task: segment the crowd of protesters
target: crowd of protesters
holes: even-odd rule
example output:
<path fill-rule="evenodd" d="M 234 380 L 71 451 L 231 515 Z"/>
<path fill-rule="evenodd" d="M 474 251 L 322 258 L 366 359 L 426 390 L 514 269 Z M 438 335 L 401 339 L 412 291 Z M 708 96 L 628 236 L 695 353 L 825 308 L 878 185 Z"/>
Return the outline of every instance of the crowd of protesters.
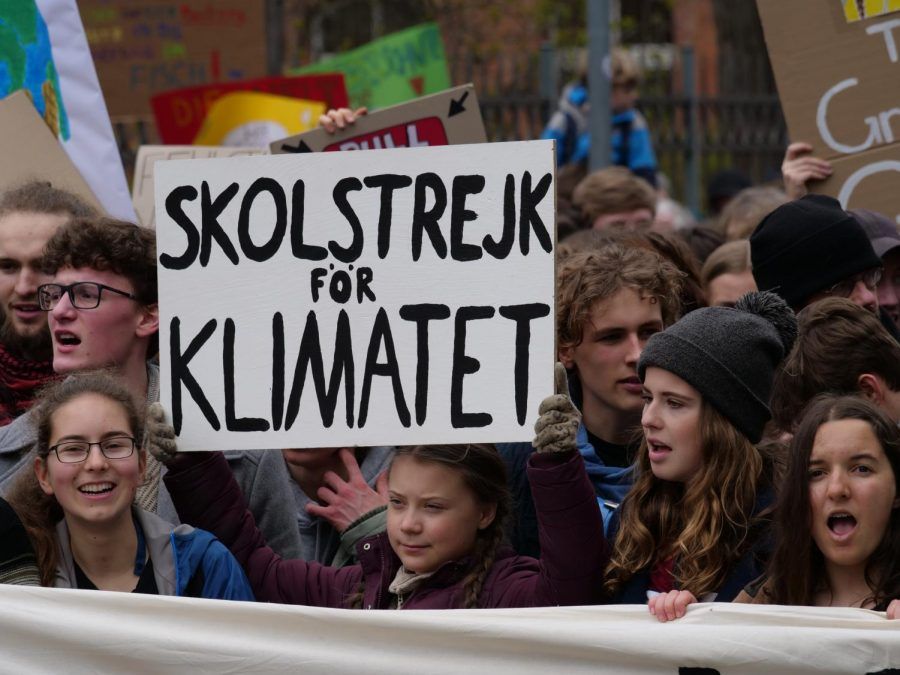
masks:
<path fill-rule="evenodd" d="M 625 54 L 612 58 L 614 167 L 587 174 L 583 162 L 591 142 L 585 127 L 585 82 L 568 87 L 545 135 L 556 140 L 559 166 L 556 301 L 556 391 L 536 410 L 534 442 L 519 443 L 181 453 L 159 400 L 157 258 L 153 232 L 98 214 L 79 198 L 38 179 L 0 194 L 0 516 L 0 582 L 358 609 L 441 609 L 626 603 L 643 605 L 662 622 L 683 616 L 691 602 L 741 602 L 870 608 L 900 619 L 900 275 L 900 234 L 890 218 L 865 210 L 846 212 L 834 198 L 806 193 L 806 184 L 830 171 L 802 142 L 786 149 L 783 187 L 753 186 L 734 171 L 719 174 L 710 186 L 711 219 L 701 224 L 666 195 L 644 121 L 634 108 L 638 74 Z M 365 111 L 339 110 L 323 116 L 325 128 L 344 127 Z"/>

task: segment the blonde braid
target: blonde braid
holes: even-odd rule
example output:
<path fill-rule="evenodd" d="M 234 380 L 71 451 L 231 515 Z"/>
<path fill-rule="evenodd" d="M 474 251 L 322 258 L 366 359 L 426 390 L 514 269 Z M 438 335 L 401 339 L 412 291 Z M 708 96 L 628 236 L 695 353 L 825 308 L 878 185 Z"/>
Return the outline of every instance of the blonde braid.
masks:
<path fill-rule="evenodd" d="M 502 528 L 495 525 L 490 533 L 486 533 L 479 541 L 475 554 L 479 561 L 473 570 L 463 581 L 463 594 L 464 600 L 462 608 L 466 609 L 477 608 L 480 595 L 485 581 L 496 559 L 497 554 L 504 540 L 504 532 Z"/>

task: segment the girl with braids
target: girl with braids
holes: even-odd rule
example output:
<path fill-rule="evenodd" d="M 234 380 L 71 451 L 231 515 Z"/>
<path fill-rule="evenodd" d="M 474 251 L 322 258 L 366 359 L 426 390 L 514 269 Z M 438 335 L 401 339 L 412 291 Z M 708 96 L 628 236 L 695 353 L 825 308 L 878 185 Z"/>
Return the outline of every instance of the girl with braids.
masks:
<path fill-rule="evenodd" d="M 735 307 L 713 307 L 696 310 L 648 340 L 637 367 L 645 391 L 641 422 L 644 438 L 637 458 L 635 484 L 623 502 L 609 531 L 614 553 L 606 571 L 605 589 L 614 603 L 647 603 L 651 613 L 663 621 L 682 616 L 689 601 L 731 601 L 747 584 L 758 577 L 764 564 L 774 465 L 756 446 L 771 415 L 767 404 L 775 371 L 796 337 L 796 322 L 793 313 L 779 297 L 770 293 L 750 293 L 739 300 Z"/>
<path fill-rule="evenodd" d="M 737 602 L 818 606 L 862 607 L 887 612 L 888 619 L 900 619 L 900 431 L 895 423 L 881 410 L 863 398 L 822 396 L 814 400 L 807 409 L 792 440 L 788 468 L 775 515 L 776 544 L 765 583 L 738 596 Z"/>
<path fill-rule="evenodd" d="M 602 569 L 608 557 L 597 502 L 575 442 L 580 417 L 565 394 L 544 399 L 535 429 L 538 433 L 528 470 L 538 516 L 542 559 L 516 555 L 504 543 L 504 529 L 510 510 L 505 466 L 492 444 L 414 446 L 398 449 L 388 472 L 389 499 L 386 531 L 357 543 L 358 564 L 337 568 L 297 559 L 283 560 L 265 544 L 221 453 L 175 453 L 174 433 L 157 407 L 150 425 L 150 449 L 170 467 L 164 479 L 182 520 L 210 529 L 227 545 L 244 568 L 258 600 L 329 607 L 379 609 L 432 609 L 545 606 L 589 604 L 598 600 Z M 566 391 L 565 370 L 557 364 L 557 391 Z"/>

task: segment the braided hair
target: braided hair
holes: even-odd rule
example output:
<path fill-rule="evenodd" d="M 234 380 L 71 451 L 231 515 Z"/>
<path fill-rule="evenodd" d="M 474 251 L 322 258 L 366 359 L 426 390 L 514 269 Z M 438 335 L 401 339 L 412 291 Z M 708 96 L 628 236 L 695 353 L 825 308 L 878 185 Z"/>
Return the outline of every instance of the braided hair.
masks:
<path fill-rule="evenodd" d="M 492 444 L 458 444 L 454 445 L 428 445 L 400 447 L 393 458 L 407 456 L 419 461 L 439 464 L 459 472 L 466 486 L 480 503 L 497 505 L 495 516 L 490 524 L 478 532 L 472 557 L 477 562 L 462 582 L 462 609 L 476 608 L 486 579 L 496 559 L 497 553 L 504 541 L 504 535 L 510 512 L 511 500 L 504 463 Z"/>

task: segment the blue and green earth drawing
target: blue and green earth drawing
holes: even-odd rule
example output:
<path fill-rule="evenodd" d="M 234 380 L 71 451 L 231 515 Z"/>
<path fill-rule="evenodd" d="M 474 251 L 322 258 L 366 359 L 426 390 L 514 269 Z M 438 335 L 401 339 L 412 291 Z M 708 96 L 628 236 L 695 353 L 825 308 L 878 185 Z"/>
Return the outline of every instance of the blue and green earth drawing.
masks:
<path fill-rule="evenodd" d="M 0 5 L 0 99 L 19 89 L 26 89 L 39 112 L 57 132 L 59 138 L 66 141 L 70 137 L 69 123 L 60 88 L 58 75 L 53 59 L 49 34 L 46 24 L 34 0 L 1 0 Z"/>

